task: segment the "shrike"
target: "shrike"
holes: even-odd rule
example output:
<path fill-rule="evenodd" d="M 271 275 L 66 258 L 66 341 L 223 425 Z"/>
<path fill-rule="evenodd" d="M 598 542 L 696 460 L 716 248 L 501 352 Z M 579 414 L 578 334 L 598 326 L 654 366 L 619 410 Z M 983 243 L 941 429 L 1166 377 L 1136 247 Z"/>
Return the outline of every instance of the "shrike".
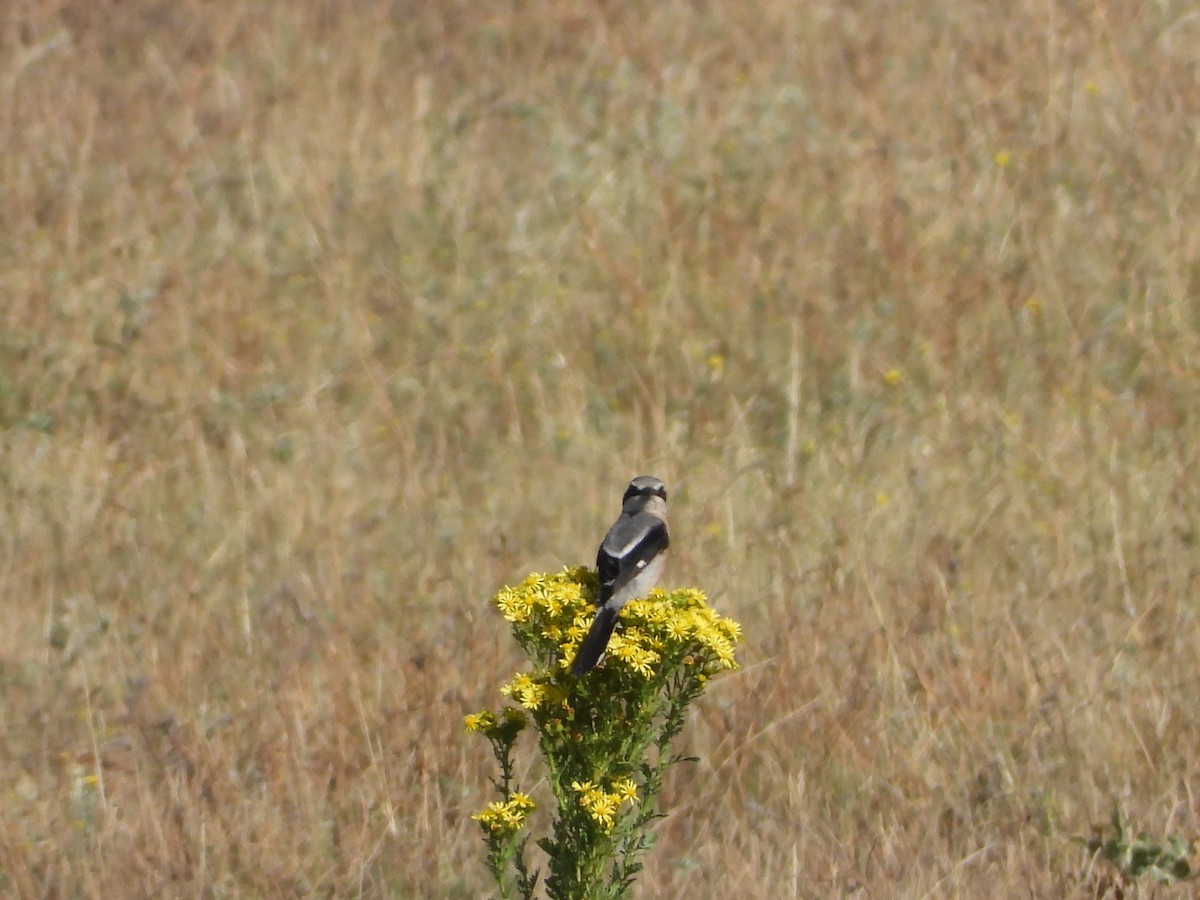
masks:
<path fill-rule="evenodd" d="M 604 653 L 622 607 L 631 600 L 643 597 L 655 586 L 662 572 L 669 543 L 665 484 L 654 476 L 639 476 L 632 480 L 624 493 L 621 514 L 605 535 L 597 554 L 599 585 L 596 601 L 598 611 L 587 635 L 579 647 L 571 667 L 572 675 L 583 676 L 594 668 Z"/>

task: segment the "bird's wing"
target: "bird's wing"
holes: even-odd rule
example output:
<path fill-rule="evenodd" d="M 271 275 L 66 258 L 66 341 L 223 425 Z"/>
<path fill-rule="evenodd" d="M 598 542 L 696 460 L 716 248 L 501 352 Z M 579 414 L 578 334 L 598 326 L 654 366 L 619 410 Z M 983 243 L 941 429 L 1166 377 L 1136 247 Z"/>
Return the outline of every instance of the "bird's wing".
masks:
<path fill-rule="evenodd" d="M 596 605 L 603 605 L 618 591 L 643 570 L 652 559 L 667 549 L 669 540 L 666 524 L 660 517 L 649 513 L 638 513 L 631 516 L 621 516 L 606 535 L 600 546 L 597 557 L 600 584 Z"/>

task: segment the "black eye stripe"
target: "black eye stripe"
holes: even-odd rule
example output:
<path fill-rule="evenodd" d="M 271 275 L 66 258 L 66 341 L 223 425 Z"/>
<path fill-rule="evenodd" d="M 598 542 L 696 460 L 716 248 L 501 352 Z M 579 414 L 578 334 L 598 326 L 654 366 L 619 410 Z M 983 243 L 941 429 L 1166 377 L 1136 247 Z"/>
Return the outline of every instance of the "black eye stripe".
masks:
<path fill-rule="evenodd" d="M 656 496 L 665 501 L 667 497 L 666 488 L 662 481 L 651 476 L 640 476 L 630 482 L 623 497 L 623 503 L 634 497 L 647 497 Z"/>

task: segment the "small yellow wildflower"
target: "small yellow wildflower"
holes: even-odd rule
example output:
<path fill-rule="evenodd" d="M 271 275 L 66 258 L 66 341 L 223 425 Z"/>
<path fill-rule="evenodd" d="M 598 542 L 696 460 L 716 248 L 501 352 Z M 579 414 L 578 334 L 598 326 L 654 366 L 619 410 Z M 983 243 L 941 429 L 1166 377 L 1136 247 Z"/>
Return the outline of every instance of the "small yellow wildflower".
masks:
<path fill-rule="evenodd" d="M 1011 161 L 1011 156 L 1009 152 L 1005 150 L 999 150 L 994 157 L 994 161 L 997 166 L 1001 168 L 1007 167 Z"/>
<path fill-rule="evenodd" d="M 482 826 L 494 832 L 504 831 L 509 829 L 507 813 L 507 805 L 501 801 L 493 801 L 482 811 L 473 815 L 472 818 L 480 822 Z"/>
<path fill-rule="evenodd" d="M 501 695 L 509 696 L 518 696 L 534 684 L 532 677 L 527 673 L 518 673 L 512 681 L 500 688 Z"/>
<path fill-rule="evenodd" d="M 643 629 L 634 625 L 630 625 L 623 630 L 622 635 L 625 641 L 630 644 L 638 647 L 648 640 L 648 637 Z"/>
<path fill-rule="evenodd" d="M 686 639 L 690 632 L 690 621 L 682 617 L 675 617 L 665 623 L 665 627 L 670 638 L 677 641 L 681 641 Z"/>
<path fill-rule="evenodd" d="M 464 719 L 464 723 L 468 732 L 483 732 L 492 727 L 497 723 L 495 717 L 490 711 L 481 711 L 483 712 L 468 714 Z"/>
<path fill-rule="evenodd" d="M 624 778 L 615 780 L 611 785 L 615 794 L 623 801 L 635 804 L 638 798 L 638 791 L 637 786 L 631 778 Z"/>
<path fill-rule="evenodd" d="M 625 642 L 614 648 L 610 645 L 609 651 L 613 658 L 621 661 L 630 669 L 646 677 L 653 674 L 652 664 L 660 659 L 656 652 Z"/>
<path fill-rule="evenodd" d="M 566 637 L 576 640 L 582 640 L 589 630 L 594 613 L 590 611 L 587 614 L 575 617 L 570 625 L 566 630 Z"/>
<path fill-rule="evenodd" d="M 620 807 L 620 799 L 614 795 L 603 792 L 597 792 L 592 797 L 588 806 L 589 813 L 594 821 L 610 831 L 615 823 L 615 817 Z"/>
<path fill-rule="evenodd" d="M 625 606 L 622 615 L 629 618 L 637 618 L 644 617 L 652 613 L 655 608 L 655 604 L 647 597 L 645 598 L 638 598 L 631 601 Z"/>
<path fill-rule="evenodd" d="M 722 668 L 733 670 L 738 668 L 732 646 L 727 641 L 721 640 L 714 645 L 713 648 L 717 655 L 719 661 Z"/>
<path fill-rule="evenodd" d="M 894 367 L 888 369 L 883 376 L 885 381 L 891 386 L 895 387 L 902 383 L 904 379 L 904 374 L 902 369 Z"/>
<path fill-rule="evenodd" d="M 560 645 L 558 663 L 558 667 L 565 671 L 569 669 L 577 653 L 580 643 L 577 639 Z"/>
<path fill-rule="evenodd" d="M 670 608 L 668 604 L 664 603 L 661 594 L 653 592 L 649 597 L 631 601 L 625 608 L 622 614 L 623 620 L 631 624 L 637 622 L 645 624 L 651 624 L 664 621 L 670 616 Z"/>
<path fill-rule="evenodd" d="M 510 683 L 501 687 L 501 693 L 512 698 L 526 708 L 532 710 L 538 709 L 543 703 L 546 697 L 546 686 L 535 681 L 528 673 L 518 673 Z"/>
<path fill-rule="evenodd" d="M 658 663 L 661 659 L 660 655 L 654 651 L 643 649 L 635 658 L 630 661 L 631 668 L 638 674 L 646 678 L 652 677 L 654 673 L 654 664 Z"/>
<path fill-rule="evenodd" d="M 497 606 L 506 620 L 515 623 L 527 621 L 532 610 L 532 605 L 529 594 L 512 591 L 503 591 L 496 599 Z"/>
<path fill-rule="evenodd" d="M 572 782 L 572 788 L 579 793 L 579 806 L 587 811 L 592 820 L 607 830 L 611 830 L 615 823 L 615 817 L 620 808 L 621 798 L 618 794 L 608 793 L 597 786 L 591 781 Z"/>
<path fill-rule="evenodd" d="M 534 810 L 536 805 L 530 796 L 522 792 L 514 792 L 507 804 L 514 809 L 523 810 L 527 812 Z"/>
<path fill-rule="evenodd" d="M 515 831 L 522 827 L 530 812 L 536 807 L 529 795 L 517 792 L 507 801 L 493 801 L 482 811 L 473 815 L 472 818 L 480 822 L 482 826 L 493 832 L 506 832 Z"/>

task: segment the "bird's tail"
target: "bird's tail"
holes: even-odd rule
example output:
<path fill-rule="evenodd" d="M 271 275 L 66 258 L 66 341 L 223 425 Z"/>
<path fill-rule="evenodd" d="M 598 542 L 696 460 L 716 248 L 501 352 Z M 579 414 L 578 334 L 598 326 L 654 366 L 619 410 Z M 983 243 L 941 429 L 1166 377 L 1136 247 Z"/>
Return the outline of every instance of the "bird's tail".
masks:
<path fill-rule="evenodd" d="M 588 633 L 580 645 L 571 667 L 571 674 L 577 677 L 585 675 L 597 665 L 606 648 L 618 618 L 618 611 L 605 607 L 600 607 Z"/>

